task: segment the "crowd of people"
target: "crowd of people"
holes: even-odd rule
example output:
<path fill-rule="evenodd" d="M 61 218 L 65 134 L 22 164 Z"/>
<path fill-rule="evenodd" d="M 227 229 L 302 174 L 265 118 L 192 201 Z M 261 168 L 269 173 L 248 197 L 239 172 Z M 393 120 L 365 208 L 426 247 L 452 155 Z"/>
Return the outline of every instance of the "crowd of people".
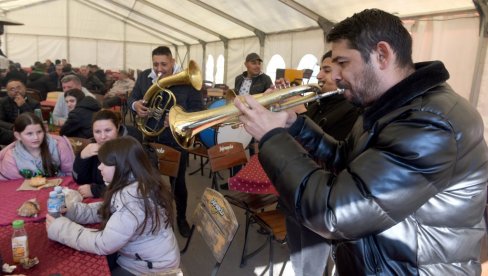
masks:
<path fill-rule="evenodd" d="M 271 80 L 261 69 L 263 59 L 256 53 L 247 54 L 244 64 L 247 70 L 235 78 L 235 93 L 241 96 L 233 102 L 241 113 L 239 120 L 259 144 L 258 159 L 279 194 L 278 208 L 286 214 L 287 238 L 291 262 L 296 275 L 325 275 L 328 256 L 332 255 L 338 275 L 481 275 L 480 246 L 486 234 L 484 215 L 487 200 L 488 150 L 483 135 L 483 123 L 477 111 L 448 85 L 449 73 L 441 61 L 414 63 L 412 59 L 412 38 L 398 17 L 378 9 L 367 9 L 339 22 L 326 36 L 331 49 L 322 57 L 317 77 L 322 93 L 342 88 L 342 93 L 308 104 L 308 111 L 302 115 L 290 110 L 271 112 L 260 104 L 252 95 L 272 92 L 276 89 Z M 173 228 L 174 221 L 181 236 L 188 237 L 191 231 L 186 217 L 188 194 L 185 178 L 188 152 L 176 142 L 169 127 L 169 118 L 164 113 L 160 121 L 146 120 L 154 128 L 165 128 L 156 137 L 144 137 L 136 127 L 121 124 L 120 116 L 108 108 L 119 104 L 125 96 L 129 110 L 140 118 L 149 118 L 152 112 L 144 100 L 145 93 L 161 79 L 177 74 L 181 70 L 168 47 L 160 46 L 151 51 L 152 67 L 142 72 L 134 82 L 125 70 L 101 103 L 93 94 L 108 90 L 96 67 L 82 66 L 79 74 L 66 74 L 67 66 L 57 62 L 35 67 L 32 74 L 24 78 L 14 65 L 4 78 L 7 94 L 0 103 L 0 139 L 16 139 L 0 151 L 0 180 L 46 176 L 72 175 L 83 198 L 102 198 L 98 203 L 76 203 L 59 218 L 47 216 L 46 225 L 49 238 L 79 250 L 108 256 L 112 272 L 118 275 L 134 275 L 154 273 L 179 267 L 180 255 Z M 49 134 L 42 119 L 33 114 L 40 104 L 24 94 L 29 83 L 39 82 L 45 78 L 56 89 L 64 91 L 64 97 L 58 98 L 53 114 L 61 127 L 60 135 Z M 181 151 L 179 173 L 170 186 L 163 182 L 144 144 L 149 142 L 157 142 Z M 188 112 L 204 110 L 202 94 L 189 84 L 171 85 L 174 98 L 164 93 L 160 103 L 178 104 Z M 92 141 L 75 155 L 66 136 L 88 137 Z M 90 231 L 79 224 L 100 223 L 100 231 Z M 280 79 L 276 83 L 285 83 L 290 80 Z M 48 76 L 43 70 L 52 70 Z"/>

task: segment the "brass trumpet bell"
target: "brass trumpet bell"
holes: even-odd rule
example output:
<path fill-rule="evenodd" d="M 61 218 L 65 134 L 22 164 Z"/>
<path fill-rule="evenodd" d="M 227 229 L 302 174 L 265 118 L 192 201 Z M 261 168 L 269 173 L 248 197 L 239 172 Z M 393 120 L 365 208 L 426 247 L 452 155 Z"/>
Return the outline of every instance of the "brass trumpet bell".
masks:
<path fill-rule="evenodd" d="M 175 85 L 183 85 L 188 84 L 192 86 L 197 90 L 201 90 L 203 82 L 200 69 L 195 61 L 190 60 L 188 68 L 177 74 L 160 79 L 151 86 L 146 92 L 143 99 L 143 103 L 149 109 L 149 113 L 147 117 L 136 117 L 136 124 L 138 128 L 144 135 L 151 136 L 157 136 L 165 130 L 164 123 L 168 112 L 176 103 L 176 99 L 173 93 L 168 88 Z"/>

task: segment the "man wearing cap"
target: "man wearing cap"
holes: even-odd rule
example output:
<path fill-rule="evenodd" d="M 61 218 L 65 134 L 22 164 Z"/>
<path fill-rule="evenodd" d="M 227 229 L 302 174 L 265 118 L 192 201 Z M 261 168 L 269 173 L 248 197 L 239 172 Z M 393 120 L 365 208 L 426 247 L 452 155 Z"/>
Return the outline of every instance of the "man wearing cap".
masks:
<path fill-rule="evenodd" d="M 249 53 L 246 58 L 244 64 L 248 70 L 239 75 L 235 79 L 235 91 L 237 95 L 257 94 L 263 92 L 272 86 L 272 82 L 270 77 L 261 71 L 262 60 L 258 54 L 254 53 Z"/>

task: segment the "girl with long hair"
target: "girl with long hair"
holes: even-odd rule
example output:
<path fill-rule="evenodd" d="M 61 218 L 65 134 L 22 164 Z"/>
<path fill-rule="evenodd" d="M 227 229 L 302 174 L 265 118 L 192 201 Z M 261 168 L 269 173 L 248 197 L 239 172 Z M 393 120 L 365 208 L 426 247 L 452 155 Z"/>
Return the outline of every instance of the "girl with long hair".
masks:
<path fill-rule="evenodd" d="M 93 137 L 92 130 L 92 124 L 91 122 L 94 114 L 102 108 L 95 98 L 86 95 L 79 89 L 75 88 L 66 91 L 64 94 L 65 101 L 69 111 L 67 120 L 60 129 L 60 134 L 70 137 L 90 138 Z"/>
<path fill-rule="evenodd" d="M 14 135 L 16 140 L 0 151 L 0 180 L 7 180 L 23 178 L 30 178 L 39 175 L 47 177 L 71 175 L 74 158 L 74 154 L 71 145 L 66 137 L 48 134 L 41 119 L 32 113 L 27 112 L 19 115 L 14 122 Z"/>
<path fill-rule="evenodd" d="M 161 272 L 179 267 L 180 256 L 177 242 L 172 229 L 172 222 L 174 218 L 171 193 L 158 172 L 152 165 L 141 144 L 133 138 L 127 136 L 108 141 L 101 146 L 98 152 L 98 156 L 101 162 L 99 169 L 107 186 L 103 202 L 86 204 L 80 202 L 76 203 L 66 212 L 64 217 L 54 218 L 47 214 L 46 225 L 49 238 L 81 251 L 102 255 L 117 254 L 117 267 L 112 268 L 112 274 L 129 273 L 138 275 Z M 100 232 L 85 228 L 77 223 L 101 223 Z"/>

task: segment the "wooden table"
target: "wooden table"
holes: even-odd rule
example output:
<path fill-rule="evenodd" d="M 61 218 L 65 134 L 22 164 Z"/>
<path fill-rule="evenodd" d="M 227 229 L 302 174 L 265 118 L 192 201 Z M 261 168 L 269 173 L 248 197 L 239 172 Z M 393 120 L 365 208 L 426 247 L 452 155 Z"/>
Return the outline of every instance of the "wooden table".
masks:
<path fill-rule="evenodd" d="M 13 220 L 22 219 L 26 222 L 25 226 L 29 239 L 29 243 L 30 257 L 38 257 L 39 264 L 28 270 L 18 267 L 13 274 L 40 275 L 110 275 L 108 264 L 105 256 L 100 256 L 89 253 L 78 251 L 54 241 L 48 239 L 44 222 L 46 214 L 48 194 L 54 188 L 48 188 L 35 191 L 15 191 L 22 183 L 24 179 L 18 180 L 4 181 L 0 182 L 0 193 L 2 196 L 0 203 L 0 252 L 5 262 L 12 264 L 11 238 L 13 231 L 11 224 Z M 18 216 L 16 210 L 23 202 L 32 198 L 37 198 L 40 204 L 41 208 L 40 214 L 35 218 L 26 218 Z M 76 188 L 76 184 L 71 177 L 62 177 L 63 181 L 60 185 Z"/>

